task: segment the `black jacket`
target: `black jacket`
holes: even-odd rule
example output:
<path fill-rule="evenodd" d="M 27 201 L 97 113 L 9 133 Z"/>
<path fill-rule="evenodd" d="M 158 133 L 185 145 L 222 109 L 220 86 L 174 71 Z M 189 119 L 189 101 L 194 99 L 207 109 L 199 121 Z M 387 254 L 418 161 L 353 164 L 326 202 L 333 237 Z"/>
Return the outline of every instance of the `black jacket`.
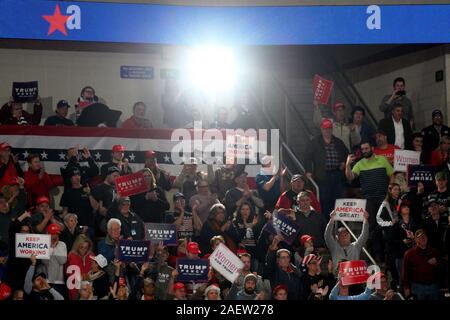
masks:
<path fill-rule="evenodd" d="M 26 121 L 28 125 L 39 125 L 41 120 L 43 111 L 43 107 L 41 103 L 34 103 L 33 108 L 33 113 L 31 114 L 26 111 L 22 111 L 22 118 Z M 15 125 L 19 125 L 19 119 L 12 117 L 12 106 L 7 103 L 2 106 L 0 113 L 0 123 L 4 124 Z"/>
<path fill-rule="evenodd" d="M 448 226 L 448 217 L 440 217 L 437 224 L 430 216 L 423 221 L 422 228 L 425 230 L 428 237 L 428 242 L 429 246 L 438 249 L 442 253 L 444 250 L 444 244 L 445 232 Z"/>
<path fill-rule="evenodd" d="M 166 198 L 164 191 L 157 187 L 156 191 L 158 199 L 156 201 L 146 200 L 146 193 L 136 194 L 138 195 L 131 196 L 131 206 L 133 211 L 146 223 L 164 223 L 165 219 L 165 214 L 166 210 L 169 210 L 170 206 Z"/>
<path fill-rule="evenodd" d="M 118 208 L 111 208 L 108 212 L 107 217 L 107 221 L 112 218 L 120 219 L 121 223 L 121 235 L 126 238 L 132 237 L 133 240 L 145 240 L 145 227 L 143 222 L 141 218 L 135 213 L 130 211 L 128 217 L 126 217 L 120 213 Z"/>
<path fill-rule="evenodd" d="M 271 287 L 274 288 L 279 284 L 285 285 L 288 289 L 288 300 L 298 300 L 304 297 L 303 287 L 301 282 L 300 275 L 299 271 L 293 268 L 289 273 L 283 270 L 277 265 L 276 258 L 276 252 L 270 250 L 267 252 L 266 263 L 264 273 L 264 278 L 270 280 Z"/>
<path fill-rule="evenodd" d="M 307 172 L 311 172 L 315 180 L 319 182 L 324 182 L 326 179 L 326 158 L 325 143 L 321 135 L 320 135 L 313 138 L 307 150 L 305 153 L 304 160 L 306 167 Z M 345 163 L 349 152 L 344 143 L 338 138 L 332 135 L 332 143 L 334 143 L 338 156 L 340 163 Z"/>
<path fill-rule="evenodd" d="M 435 125 L 431 125 L 427 127 L 426 127 L 421 130 L 421 133 L 423 137 L 423 146 L 424 150 L 431 152 L 431 151 L 436 149 L 439 145 L 441 135 L 446 135 L 450 136 L 450 128 L 444 125 L 443 124 L 439 133 L 434 126 Z"/>
<path fill-rule="evenodd" d="M 99 174 L 99 169 L 97 165 L 92 157 L 86 159 L 88 166 L 81 166 L 79 162 L 77 161 L 76 157 L 71 157 L 66 165 L 60 169 L 64 182 L 64 187 L 67 188 L 71 187 L 71 183 L 70 180 L 71 176 L 72 168 L 76 168 L 80 171 L 81 175 L 81 184 L 84 185 L 91 179 Z"/>
<path fill-rule="evenodd" d="M 396 145 L 395 144 L 395 130 L 393 121 L 392 117 L 389 118 L 380 120 L 379 125 L 378 123 L 378 128 L 382 130 L 386 133 L 387 137 L 388 144 Z M 407 120 L 402 118 L 402 121 L 404 132 L 405 149 L 410 150 L 412 150 L 412 130 L 410 125 L 408 121 Z"/>
<path fill-rule="evenodd" d="M 402 259 L 405 253 L 409 249 L 413 247 L 413 241 L 406 243 L 403 240 L 408 239 L 406 229 L 414 233 L 417 229 L 417 225 L 412 218 L 410 221 L 407 225 L 401 220 L 397 221 L 392 228 L 392 236 L 390 240 L 391 242 L 390 246 L 391 248 L 391 253 L 395 258 Z"/>

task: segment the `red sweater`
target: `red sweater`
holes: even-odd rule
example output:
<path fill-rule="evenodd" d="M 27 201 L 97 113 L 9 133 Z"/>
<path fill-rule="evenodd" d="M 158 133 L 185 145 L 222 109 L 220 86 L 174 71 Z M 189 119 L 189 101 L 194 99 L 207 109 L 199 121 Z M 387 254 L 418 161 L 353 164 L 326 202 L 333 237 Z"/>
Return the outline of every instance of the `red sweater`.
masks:
<path fill-rule="evenodd" d="M 440 166 L 446 163 L 447 161 L 447 154 L 442 152 L 440 149 L 437 149 L 432 151 L 431 156 L 430 164 L 434 166 Z"/>
<path fill-rule="evenodd" d="M 15 163 L 10 159 L 8 163 L 6 164 L 0 164 L 0 189 L 4 186 L 9 184 L 12 178 L 16 178 L 23 175 L 22 171 L 19 172 Z"/>
<path fill-rule="evenodd" d="M 426 285 L 438 283 L 441 266 L 439 251 L 431 247 L 427 246 L 427 249 L 421 249 L 417 247 L 412 248 L 407 251 L 404 256 L 402 274 L 402 283 L 403 287 L 409 289 L 412 283 L 424 284 Z M 428 263 L 431 258 L 435 258 L 438 262 L 438 264 L 434 266 Z"/>
<path fill-rule="evenodd" d="M 122 128 L 127 129 L 133 129 L 148 128 L 152 128 L 152 124 L 151 124 L 150 120 L 146 119 L 140 119 L 138 122 L 134 116 L 133 116 L 123 122 L 122 127 Z"/>
<path fill-rule="evenodd" d="M 39 172 L 35 172 L 30 169 L 25 172 L 24 176 L 25 182 L 25 187 L 27 194 L 27 202 L 28 206 L 33 206 L 37 198 L 41 196 L 49 197 L 49 191 L 55 186 L 49 175 L 45 171 L 42 178 L 43 179 L 39 179 Z"/>
<path fill-rule="evenodd" d="M 90 270 L 92 262 L 92 259 L 89 257 L 95 257 L 95 256 L 92 252 L 86 255 L 84 259 L 80 256 L 79 255 L 72 252 L 71 251 L 68 255 L 66 265 L 65 267 L 66 271 L 66 275 L 69 276 L 73 274 L 73 270 L 71 273 L 67 273 L 67 267 L 74 265 L 78 266 L 80 269 L 80 273 L 81 279 L 82 281 L 85 276 Z M 71 300 L 72 300 L 76 299 L 78 291 L 77 289 L 70 289 L 69 292 L 69 296 Z"/>

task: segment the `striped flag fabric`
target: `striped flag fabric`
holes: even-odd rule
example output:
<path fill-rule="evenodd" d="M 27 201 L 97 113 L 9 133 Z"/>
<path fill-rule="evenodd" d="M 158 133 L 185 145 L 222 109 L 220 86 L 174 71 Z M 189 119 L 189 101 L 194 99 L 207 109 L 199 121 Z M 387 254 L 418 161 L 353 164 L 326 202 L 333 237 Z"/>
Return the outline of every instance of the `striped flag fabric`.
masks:
<path fill-rule="evenodd" d="M 79 146 L 79 153 L 85 147 L 90 150 L 91 155 L 99 167 L 105 163 L 111 161 L 111 150 L 113 145 L 120 144 L 124 145 L 126 149 L 125 154 L 133 171 L 143 169 L 145 160 L 145 153 L 150 149 L 154 151 L 160 167 L 170 173 L 173 178 L 181 172 L 183 166 L 173 161 L 172 157 L 174 148 L 180 150 L 180 140 L 173 137 L 174 129 L 129 129 L 98 127 L 92 128 L 54 126 L 0 126 L 0 142 L 8 142 L 12 147 L 12 154 L 18 154 L 22 169 L 27 170 L 26 160 L 29 154 L 36 153 L 40 155 L 41 161 L 43 161 L 46 172 L 53 176 L 60 176 L 60 170 L 67 162 L 66 153 L 69 148 Z M 208 141 L 204 140 L 198 141 L 199 133 L 195 134 L 194 130 L 186 129 L 191 135 L 193 144 L 204 148 L 212 143 L 217 145 L 222 144 L 223 153 L 211 154 L 216 158 L 225 163 L 225 140 Z M 246 170 L 249 174 L 249 184 L 254 186 L 254 178 L 260 169 L 260 164 L 247 164 Z M 199 170 L 207 172 L 207 165 L 199 159 Z M 193 152 L 184 156 L 194 156 Z M 219 165 L 214 165 L 215 170 Z"/>

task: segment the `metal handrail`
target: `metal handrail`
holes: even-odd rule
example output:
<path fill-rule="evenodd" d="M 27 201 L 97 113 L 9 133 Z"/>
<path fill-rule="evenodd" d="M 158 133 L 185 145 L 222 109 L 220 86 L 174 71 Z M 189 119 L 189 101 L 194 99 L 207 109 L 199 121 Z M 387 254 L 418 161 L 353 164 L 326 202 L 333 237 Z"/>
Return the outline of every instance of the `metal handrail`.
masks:
<path fill-rule="evenodd" d="M 295 107 L 295 105 L 288 93 L 282 84 L 276 76 L 272 74 L 271 76 L 273 80 L 277 85 L 284 95 L 285 103 L 293 113 L 297 116 L 297 118 L 301 121 L 302 125 L 300 126 L 310 139 L 314 136 L 313 135 L 303 118 L 303 117 L 299 111 Z"/>
<path fill-rule="evenodd" d="M 342 90 L 342 91 L 346 97 L 347 100 L 351 101 L 351 100 L 346 93 L 344 88 L 348 88 L 349 89 L 349 93 L 355 97 L 357 98 L 355 100 L 359 101 L 359 105 L 366 111 L 366 114 L 370 120 L 371 124 L 377 127 L 377 120 L 376 118 L 370 109 L 367 104 L 353 84 L 342 69 L 335 62 L 336 66 L 337 72 L 334 72 L 334 74 L 338 75 L 341 79 L 337 79 L 336 77 L 333 77 L 336 81 L 342 85 L 337 86 Z M 342 82 L 339 80 L 343 80 Z"/>
<path fill-rule="evenodd" d="M 306 171 L 302 164 L 301 163 L 297 158 L 293 152 L 287 144 L 283 141 L 281 144 L 281 145 L 287 153 L 288 153 L 290 157 L 303 172 L 306 173 Z M 316 191 L 316 195 L 319 201 L 320 199 L 320 192 L 318 184 L 312 178 L 305 175 L 312 184 L 314 187 Z"/>
<path fill-rule="evenodd" d="M 287 93 L 282 84 L 272 75 L 273 80 L 281 90 L 284 96 L 285 104 L 290 107 L 288 108 L 295 113 L 300 120 L 302 124 L 301 126 L 303 130 L 307 135 L 310 140 L 313 135 L 309 129 L 306 125 L 301 115 L 295 107 L 292 101 L 287 94 Z M 304 167 L 297 157 L 291 149 L 286 142 L 286 138 L 282 132 L 280 132 L 281 147 L 286 151 L 292 161 L 305 173 L 307 172 Z M 272 128 L 276 128 L 276 125 L 273 120 L 269 117 L 265 108 L 264 98 L 260 104 L 261 108 L 264 118 Z M 320 199 L 320 192 L 318 184 L 312 178 L 308 177 L 307 178 L 315 188 L 316 192 L 317 199 L 321 200 Z M 288 173 L 292 176 L 292 172 L 288 169 Z M 281 163 L 287 168 L 284 161 Z M 282 154 L 282 152 L 279 153 Z"/>

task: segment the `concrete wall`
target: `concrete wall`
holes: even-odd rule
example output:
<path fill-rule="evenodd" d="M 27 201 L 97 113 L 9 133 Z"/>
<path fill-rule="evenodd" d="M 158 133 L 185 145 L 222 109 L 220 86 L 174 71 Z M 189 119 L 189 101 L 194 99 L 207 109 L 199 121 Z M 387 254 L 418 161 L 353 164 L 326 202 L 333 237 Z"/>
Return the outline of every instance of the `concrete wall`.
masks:
<path fill-rule="evenodd" d="M 435 81 L 435 72 L 441 70 L 445 70 L 445 56 L 443 47 L 438 47 L 399 57 L 390 59 L 356 68 L 348 71 L 351 80 L 359 91 L 365 101 L 378 119 L 382 119 L 382 114 L 378 108 L 381 100 L 383 96 L 392 92 L 392 81 L 399 76 L 405 78 L 407 95 L 411 100 L 413 104 L 414 114 L 416 125 L 416 129 L 420 129 L 431 123 L 431 111 L 436 108 L 441 108 L 448 122 L 447 114 L 448 116 L 447 108 L 450 104 L 446 92 L 446 87 L 445 74 L 449 75 L 450 71 L 448 68 L 444 75 L 444 81 L 438 82 Z"/>
<path fill-rule="evenodd" d="M 37 80 L 39 84 L 39 93 L 43 100 L 44 106 L 44 118 L 53 114 L 57 103 L 61 99 L 66 99 L 73 106 L 80 94 L 81 88 L 87 85 L 91 85 L 95 88 L 97 96 L 111 108 L 123 111 L 121 119 L 125 120 L 132 115 L 132 107 L 135 102 L 142 101 L 146 103 L 148 107 L 147 115 L 157 127 L 162 127 L 162 119 L 161 96 L 164 91 L 166 80 L 160 78 L 160 68 L 167 68 L 181 69 L 184 65 L 186 53 L 185 49 L 181 48 L 176 49 L 169 47 L 160 51 L 163 53 L 129 53 L 46 50 L 0 49 L 0 103 L 7 102 L 11 94 L 11 82 L 16 81 L 32 81 Z M 210 106 L 218 105 L 228 107 L 233 103 L 233 91 L 219 92 L 215 97 L 203 94 L 194 94 L 194 103 L 201 111 L 205 120 L 209 122 L 213 121 L 214 111 Z M 134 79 L 121 79 L 120 74 L 120 66 L 151 66 L 154 70 L 154 78 L 150 80 Z M 183 87 L 189 94 L 194 92 L 188 87 Z"/>

